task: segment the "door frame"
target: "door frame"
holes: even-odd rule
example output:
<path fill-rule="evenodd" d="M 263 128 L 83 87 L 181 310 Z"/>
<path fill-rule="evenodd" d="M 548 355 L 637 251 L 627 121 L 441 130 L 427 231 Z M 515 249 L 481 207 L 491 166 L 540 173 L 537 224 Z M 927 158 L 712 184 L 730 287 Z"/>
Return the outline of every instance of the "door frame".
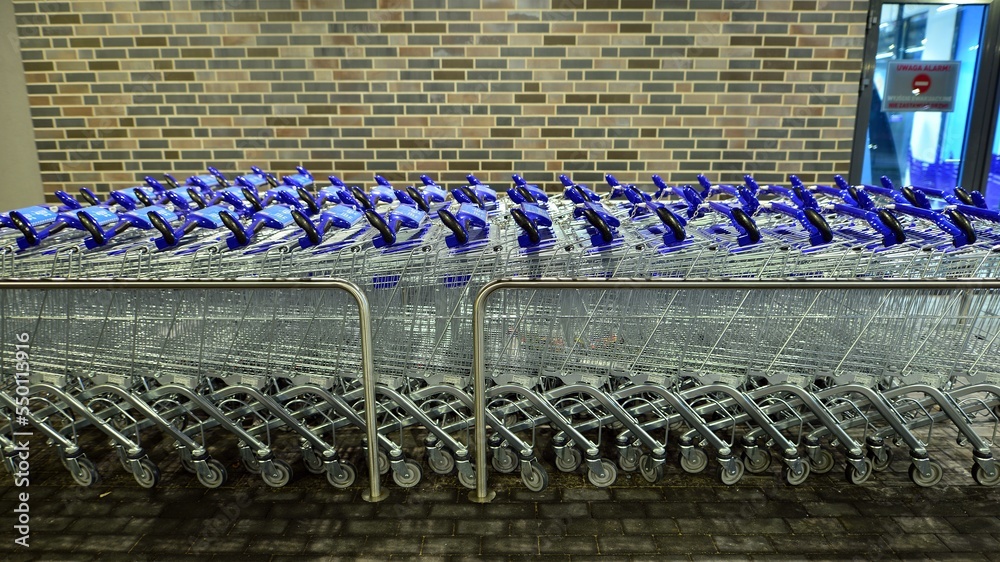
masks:
<path fill-rule="evenodd" d="M 974 86 L 973 105 L 969 115 L 970 122 L 967 134 L 966 150 L 961 172 L 960 185 L 968 189 L 980 189 L 985 185 L 1000 103 L 998 96 L 998 72 L 1000 68 L 1000 0 L 873 0 L 870 5 L 866 26 L 866 32 L 853 141 L 849 178 L 851 184 L 859 184 L 868 145 L 865 141 L 869 124 L 870 105 L 873 97 L 873 80 L 878 43 L 879 20 L 883 4 L 986 5 L 987 10 L 984 34 L 980 45 L 979 68 Z"/>

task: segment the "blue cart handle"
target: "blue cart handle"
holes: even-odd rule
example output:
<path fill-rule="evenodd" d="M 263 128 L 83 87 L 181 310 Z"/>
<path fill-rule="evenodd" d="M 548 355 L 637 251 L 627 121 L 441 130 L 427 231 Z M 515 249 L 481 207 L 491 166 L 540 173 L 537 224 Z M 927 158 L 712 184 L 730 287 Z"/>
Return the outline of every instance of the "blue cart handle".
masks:
<path fill-rule="evenodd" d="M 834 212 L 865 220 L 882 236 L 884 247 L 890 247 L 904 242 L 906 238 L 904 230 L 898 220 L 888 210 L 880 209 L 873 211 L 860 208 L 854 205 L 841 203 L 835 203 L 830 206 Z"/>
<path fill-rule="evenodd" d="M 731 207 L 722 203 L 711 200 L 708 204 L 712 210 L 726 216 L 739 233 L 737 239 L 739 246 L 745 246 L 755 244 L 759 242 L 761 238 L 761 234 L 754 220 L 741 209 L 737 207 Z"/>
<path fill-rule="evenodd" d="M 956 209 L 946 208 L 942 213 L 909 205 L 898 204 L 891 207 L 894 211 L 911 216 L 930 221 L 951 237 L 954 247 L 961 247 L 975 243 L 977 237 L 974 228 L 968 218 Z"/>

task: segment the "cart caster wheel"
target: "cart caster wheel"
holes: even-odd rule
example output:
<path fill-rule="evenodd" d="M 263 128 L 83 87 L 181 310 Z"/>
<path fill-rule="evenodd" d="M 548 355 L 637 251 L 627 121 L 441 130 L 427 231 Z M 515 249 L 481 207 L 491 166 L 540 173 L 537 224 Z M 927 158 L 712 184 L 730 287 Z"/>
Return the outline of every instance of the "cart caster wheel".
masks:
<path fill-rule="evenodd" d="M 853 465 L 848 464 L 845 475 L 848 482 L 852 484 L 859 485 L 867 481 L 873 473 L 874 471 L 873 465 L 871 459 L 864 459 L 865 469 L 865 473 L 859 473 Z"/>
<path fill-rule="evenodd" d="M 351 463 L 344 461 L 340 461 L 341 473 L 339 477 L 330 471 L 326 471 L 326 477 L 331 486 L 340 489 L 348 488 L 354 484 L 357 476 L 357 472 L 355 468 Z"/>
<path fill-rule="evenodd" d="M 419 464 L 413 461 L 407 460 L 405 463 L 406 473 L 402 474 L 395 471 L 392 472 L 392 477 L 396 484 L 403 488 L 410 488 L 416 486 L 420 481 L 422 477 L 422 471 Z"/>
<path fill-rule="evenodd" d="M 972 475 L 976 483 L 983 486 L 996 486 L 1000 481 L 1000 467 L 996 467 L 993 477 L 988 476 L 984 469 L 980 465 L 976 464 L 972 468 Z"/>
<path fill-rule="evenodd" d="M 810 464 L 811 472 L 817 474 L 825 474 L 829 472 L 833 469 L 835 463 L 833 455 L 830 451 L 824 449 L 819 451 L 815 459 L 810 458 Z"/>
<path fill-rule="evenodd" d="M 744 454 L 742 462 L 746 472 L 753 474 L 760 474 L 767 471 L 770 467 L 772 463 L 772 457 L 770 451 L 763 449 L 759 449 L 754 455 Z M 740 469 L 741 477 L 743 471 Z"/>
<path fill-rule="evenodd" d="M 180 463 L 183 469 L 187 472 L 193 474 L 198 473 L 193 462 L 193 461 L 188 453 L 180 453 Z"/>
<path fill-rule="evenodd" d="M 93 463 L 88 459 L 81 457 L 77 459 L 79 467 L 78 471 L 70 472 L 75 483 L 84 487 L 89 487 L 100 482 L 100 477 Z"/>
<path fill-rule="evenodd" d="M 261 470 L 260 474 L 264 482 L 270 487 L 279 488 L 288 484 L 292 475 L 292 469 L 285 461 L 278 459 L 272 459 L 273 472 Z"/>
<path fill-rule="evenodd" d="M 634 472 L 639 469 L 639 465 L 641 457 L 635 448 L 630 447 L 625 454 L 620 455 L 618 459 L 618 465 L 621 470 L 625 472 Z"/>
<path fill-rule="evenodd" d="M 893 449 L 887 446 L 883 446 L 884 451 L 886 454 L 886 459 L 883 461 L 879 461 L 870 449 L 868 453 L 868 458 L 873 462 L 873 470 L 877 472 L 882 472 L 888 469 L 893 459 Z"/>
<path fill-rule="evenodd" d="M 555 465 L 558 470 L 562 472 L 569 473 L 576 471 L 580 466 L 582 462 L 582 453 L 576 448 L 569 447 L 562 452 L 562 454 L 556 454 L 555 459 Z"/>
<path fill-rule="evenodd" d="M 126 454 L 123 449 L 119 447 L 115 447 L 117 454 L 118 459 L 121 465 L 126 472 L 132 473 L 132 468 L 129 460 Z"/>
<path fill-rule="evenodd" d="M 303 463 L 307 471 L 317 475 L 325 472 L 322 459 L 312 450 L 302 450 L 302 457 Z M 259 471 L 259 464 L 258 466 L 258 473 Z"/>
<path fill-rule="evenodd" d="M 471 490 L 475 490 L 477 487 L 476 475 L 474 471 L 467 475 L 463 471 L 458 471 L 457 475 L 459 483 L 464 487 Z"/>
<path fill-rule="evenodd" d="M 251 454 L 247 455 L 241 457 L 241 461 L 244 468 L 248 473 L 255 475 L 261 474 L 261 468 L 259 460 Z"/>
<path fill-rule="evenodd" d="M 527 474 L 522 473 L 522 482 L 529 491 L 536 492 L 540 492 L 547 488 L 549 481 L 548 473 L 539 465 L 535 461 L 529 464 Z"/>
<path fill-rule="evenodd" d="M 149 458 L 143 458 L 138 461 L 138 469 L 133 475 L 138 484 L 143 488 L 150 489 L 154 487 L 158 484 L 160 477 L 160 472 L 157 466 Z"/>
<path fill-rule="evenodd" d="M 702 472 L 707 468 L 708 462 L 708 455 L 703 449 L 697 448 L 693 448 L 691 451 L 691 458 L 689 458 L 682 453 L 680 457 L 680 467 L 686 472 L 690 474 L 698 474 Z"/>
<path fill-rule="evenodd" d="M 428 464 L 432 471 L 439 475 L 449 475 L 455 470 L 455 461 L 453 456 L 448 450 L 440 449 L 437 452 L 429 454 L 427 459 Z"/>
<path fill-rule="evenodd" d="M 513 451 L 506 447 L 499 447 L 494 453 L 491 459 L 491 466 L 498 472 L 508 474 L 512 473 L 518 468 L 518 460 Z"/>
<path fill-rule="evenodd" d="M 810 473 L 810 466 L 808 462 L 804 462 L 801 464 L 803 471 L 796 476 L 787 465 L 783 468 L 783 476 L 789 485 L 796 486 L 800 485 L 806 481 Z"/>
<path fill-rule="evenodd" d="M 639 457 L 639 471 L 643 478 L 649 483 L 654 484 L 660 481 L 664 475 L 664 463 L 655 463 L 653 459 L 650 455 L 644 454 Z"/>
<path fill-rule="evenodd" d="M 591 484 L 599 488 L 603 488 L 611 486 L 617 480 L 617 469 L 614 463 L 608 460 L 603 459 L 600 461 L 604 472 L 603 476 L 599 475 L 594 471 L 588 469 L 587 477 Z"/>
<path fill-rule="evenodd" d="M 914 464 L 911 464 L 909 468 L 909 478 L 917 485 L 923 487 L 931 487 L 939 483 L 943 476 L 943 469 L 937 462 L 929 462 L 930 475 L 926 476 L 921 473 Z"/>
<path fill-rule="evenodd" d="M 390 469 L 390 465 L 387 454 L 383 451 L 379 450 L 377 454 L 378 471 L 380 475 L 386 475 Z"/>
<path fill-rule="evenodd" d="M 728 486 L 736 485 L 742 478 L 746 469 L 745 463 L 741 459 L 736 459 L 736 472 L 732 473 L 723 466 L 721 464 L 718 469 L 718 475 L 722 483 Z M 769 454 L 767 458 L 771 458 Z"/>
<path fill-rule="evenodd" d="M 209 473 L 208 475 L 204 475 L 200 472 L 196 473 L 198 481 L 204 486 L 211 489 L 217 488 L 223 485 L 227 479 L 227 473 L 224 467 L 220 461 L 213 459 L 208 459 L 206 463 Z"/>

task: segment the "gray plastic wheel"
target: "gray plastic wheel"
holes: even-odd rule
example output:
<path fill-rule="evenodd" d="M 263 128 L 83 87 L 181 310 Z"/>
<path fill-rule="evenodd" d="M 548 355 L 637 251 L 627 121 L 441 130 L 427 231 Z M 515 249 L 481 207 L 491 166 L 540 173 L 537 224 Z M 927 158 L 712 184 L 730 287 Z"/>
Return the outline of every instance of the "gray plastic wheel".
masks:
<path fill-rule="evenodd" d="M 699 448 L 693 448 L 689 458 L 682 453 L 680 457 L 680 465 L 683 470 L 690 474 L 698 474 L 704 471 L 708 465 L 708 456 L 706 452 Z"/>
<path fill-rule="evenodd" d="M 408 488 L 416 486 L 422 478 L 422 471 L 419 464 L 413 461 L 407 460 L 405 463 L 406 473 L 402 474 L 393 470 L 392 473 L 392 477 L 396 484 L 404 488 Z"/>

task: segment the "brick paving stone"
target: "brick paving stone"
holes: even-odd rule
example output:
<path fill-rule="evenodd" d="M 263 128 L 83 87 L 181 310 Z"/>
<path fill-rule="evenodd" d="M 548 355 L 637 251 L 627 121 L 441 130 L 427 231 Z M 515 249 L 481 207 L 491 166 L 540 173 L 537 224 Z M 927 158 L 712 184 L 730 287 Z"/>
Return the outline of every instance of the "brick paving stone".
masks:
<path fill-rule="evenodd" d="M 332 519 L 296 519 L 288 521 L 284 531 L 288 535 L 295 535 L 299 534 L 306 535 L 330 535 L 340 533 L 344 526 L 345 522 L 340 520 Z"/>
<path fill-rule="evenodd" d="M 826 537 L 819 535 L 810 535 L 792 534 L 790 535 L 775 535 L 768 537 L 774 549 L 777 553 L 801 557 L 804 554 L 822 552 L 829 550 L 830 544 Z"/>
<path fill-rule="evenodd" d="M 488 504 L 485 513 L 485 517 L 489 518 L 504 519 L 517 519 L 534 518 L 536 511 L 536 504 L 533 502 L 522 502 L 518 503 L 496 504 Z"/>
<path fill-rule="evenodd" d="M 985 534 L 945 534 L 939 533 L 935 535 L 953 552 L 977 552 L 996 551 L 1000 550 L 1000 542 L 991 535 Z"/>
<path fill-rule="evenodd" d="M 838 517 L 791 517 L 784 520 L 794 534 L 807 534 L 805 535 L 817 534 L 846 532 Z"/>
<path fill-rule="evenodd" d="M 543 503 L 538 505 L 538 516 L 544 518 L 572 519 L 585 518 L 589 518 L 590 514 L 589 504 L 580 502 L 562 502 L 547 504 Z"/>
<path fill-rule="evenodd" d="M 303 554 L 314 555 L 339 556 L 354 556 L 364 553 L 367 542 L 367 537 L 313 537 L 308 539 L 303 549 Z"/>
<path fill-rule="evenodd" d="M 444 537 L 440 536 L 429 536 L 423 538 L 420 554 L 430 554 L 434 555 L 443 554 L 459 554 L 478 555 L 481 551 L 481 537 L 463 536 Z"/>
<path fill-rule="evenodd" d="M 950 550 L 946 544 L 936 535 L 932 534 L 922 534 L 912 533 L 910 534 L 895 536 L 885 536 L 884 540 L 893 551 L 897 553 L 918 553 L 923 554 L 937 552 L 949 552 Z"/>
<path fill-rule="evenodd" d="M 639 553 L 650 553 L 658 551 L 658 547 L 655 541 L 651 535 L 631 535 L 618 537 L 612 536 L 599 536 L 597 539 L 599 551 L 603 555 L 609 555 L 613 556 L 617 555 Z"/>
<path fill-rule="evenodd" d="M 364 552 L 375 555 L 406 554 L 411 554 L 416 555 L 421 554 L 423 546 L 422 538 L 418 536 L 390 536 L 374 535 L 369 538 L 364 548 Z"/>
<path fill-rule="evenodd" d="M 254 519 L 244 518 L 236 521 L 233 525 L 229 533 L 233 535 L 261 535 L 279 535 L 285 533 L 290 521 L 277 519 Z"/>
<path fill-rule="evenodd" d="M 351 503 L 328 505 L 323 509 L 322 514 L 317 518 L 352 519 L 364 519 L 375 515 L 375 504 L 358 501 L 360 502 Z M 298 515 L 298 517 L 306 517 L 303 515 Z"/>
<path fill-rule="evenodd" d="M 659 502 L 664 500 L 663 491 L 657 488 L 645 487 L 624 487 L 612 489 L 614 501 L 631 502 Z"/>
<path fill-rule="evenodd" d="M 539 554 L 565 554 L 569 555 L 578 554 L 598 554 L 596 536 L 539 536 L 538 540 Z"/>
<path fill-rule="evenodd" d="M 482 553 L 485 555 L 524 555 L 539 554 L 538 537 L 532 536 L 513 536 L 495 537 L 483 537 L 482 542 Z"/>
<path fill-rule="evenodd" d="M 568 526 L 566 521 L 554 519 L 523 519 L 510 521 L 510 532 L 511 536 L 535 535 L 566 535 Z"/>
<path fill-rule="evenodd" d="M 562 501 L 608 501 L 612 499 L 612 490 L 608 489 L 590 488 L 572 488 L 562 490 Z"/>
<path fill-rule="evenodd" d="M 481 505 L 475 504 L 449 504 L 434 504 L 429 506 L 429 512 L 428 517 L 433 518 L 443 518 L 459 520 L 466 519 L 482 519 L 486 511 Z M 408 506 L 398 506 L 402 508 Z"/>
<path fill-rule="evenodd" d="M 293 554 L 303 551 L 308 541 L 305 537 L 274 537 L 258 536 L 253 538 L 247 548 L 247 552 L 251 554 L 256 553 L 276 553 Z"/>
<path fill-rule="evenodd" d="M 487 536 L 508 535 L 510 526 L 510 520 L 467 520 L 461 519 L 456 522 L 455 535 L 472 535 Z"/>
<path fill-rule="evenodd" d="M 343 534 L 357 536 L 374 536 L 383 537 L 392 536 L 398 534 L 399 526 L 399 522 L 394 520 L 382 519 L 377 519 L 369 520 L 359 519 L 357 520 L 347 520 L 343 522 Z"/>
<path fill-rule="evenodd" d="M 957 531 L 946 518 L 924 517 L 895 517 L 893 519 L 899 528 L 905 533 L 953 533 Z"/>
<path fill-rule="evenodd" d="M 397 522 L 399 526 L 398 532 L 403 535 L 415 535 L 419 536 L 434 535 L 454 535 L 455 522 L 450 520 L 410 519 L 404 519 Z"/>
<path fill-rule="evenodd" d="M 595 519 L 620 519 L 626 517 L 630 517 L 643 516 L 646 512 L 645 507 L 646 503 L 618 502 L 593 502 L 590 506 L 590 510 L 591 516 Z"/>
<path fill-rule="evenodd" d="M 830 553 L 841 553 L 855 555 L 861 553 L 872 558 L 888 556 L 893 552 L 885 537 L 878 535 L 840 534 L 829 533 L 825 537 L 830 545 L 826 550 Z M 947 551 L 943 548 L 938 548 L 937 551 Z M 943 545 L 938 541 L 938 545 Z"/>
<path fill-rule="evenodd" d="M 666 554 L 680 554 L 713 553 L 717 552 L 716 546 L 710 535 L 704 534 L 684 534 L 680 535 L 654 535 L 654 540 L 658 546 L 659 552 Z"/>
<path fill-rule="evenodd" d="M 641 535 L 656 534 L 661 535 L 675 533 L 679 534 L 680 530 L 678 524 L 673 519 L 621 519 L 621 525 L 626 535 Z"/>
<path fill-rule="evenodd" d="M 903 532 L 893 519 L 887 518 L 878 518 L 854 516 L 843 516 L 838 518 L 842 526 L 846 529 L 847 533 L 870 534 L 886 533 L 889 534 L 900 534 Z"/>
<path fill-rule="evenodd" d="M 737 531 L 735 520 L 727 518 L 676 518 L 675 520 L 682 534 L 694 534 L 698 533 L 719 534 L 731 534 Z"/>
<path fill-rule="evenodd" d="M 713 535 L 713 540 L 718 551 L 724 553 L 728 552 L 735 553 L 776 552 L 774 548 L 769 541 L 767 536 L 759 535 Z"/>
<path fill-rule="evenodd" d="M 966 517 L 962 518 L 956 517 L 946 517 L 947 521 L 960 533 L 1000 533 L 1000 520 L 995 517 L 980 517 Z"/>
<path fill-rule="evenodd" d="M 598 519 L 576 518 L 565 521 L 566 530 L 565 534 L 569 536 L 574 536 L 617 535 L 623 535 L 623 529 L 620 521 L 613 519 Z"/>
<path fill-rule="evenodd" d="M 810 502 L 805 504 L 805 508 L 810 516 L 855 516 L 860 514 L 853 504 L 841 502 Z"/>
<path fill-rule="evenodd" d="M 666 502 L 658 503 L 657 502 L 644 504 L 646 516 L 653 518 L 676 517 L 694 518 L 702 516 L 699 504 L 695 502 L 683 503 L 670 503 Z"/>

